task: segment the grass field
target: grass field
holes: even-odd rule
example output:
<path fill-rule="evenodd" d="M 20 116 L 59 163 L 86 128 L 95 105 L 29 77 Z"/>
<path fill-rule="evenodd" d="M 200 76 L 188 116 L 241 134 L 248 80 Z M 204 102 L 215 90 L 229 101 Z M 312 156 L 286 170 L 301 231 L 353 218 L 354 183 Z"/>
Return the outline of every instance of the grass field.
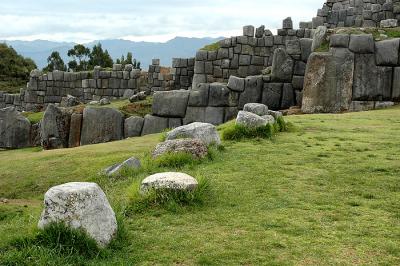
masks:
<path fill-rule="evenodd" d="M 105 167 L 133 156 L 144 158 L 160 140 L 160 135 L 153 135 L 111 143 L 54 151 L 42 151 L 38 148 L 0 152 L 0 197 L 9 199 L 7 204 L 0 203 L 0 265 L 24 264 L 57 265 L 276 265 L 400 265 L 400 107 L 391 109 L 359 113 L 293 116 L 285 118 L 294 125 L 294 129 L 278 135 L 271 140 L 252 140 L 237 142 L 224 142 L 225 149 L 214 160 L 177 169 L 191 175 L 209 179 L 211 189 L 209 197 L 204 204 L 174 209 L 153 208 L 136 213 L 123 213 L 129 203 L 127 195 L 130 185 L 154 171 L 164 171 L 176 169 L 149 169 L 138 175 L 110 179 L 97 174 Z M 39 248 L 21 249 L 12 244 L 16 238 L 33 236 L 41 212 L 43 195 L 52 186 L 71 181 L 93 181 L 99 183 L 122 220 L 126 233 L 123 243 L 103 256 L 85 259 L 77 256 L 61 256 L 58 252 Z"/>

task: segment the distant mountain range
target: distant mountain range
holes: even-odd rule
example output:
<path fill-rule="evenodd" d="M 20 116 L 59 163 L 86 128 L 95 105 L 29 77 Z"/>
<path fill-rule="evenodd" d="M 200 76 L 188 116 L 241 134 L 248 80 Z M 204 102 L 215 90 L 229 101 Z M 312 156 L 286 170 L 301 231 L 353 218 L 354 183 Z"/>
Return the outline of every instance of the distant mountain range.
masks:
<path fill-rule="evenodd" d="M 95 41 L 84 45 L 91 48 L 94 45 L 100 42 L 102 44 L 103 48 L 108 50 L 113 59 L 119 58 L 123 55 L 126 56 L 127 52 L 132 52 L 135 58 L 140 61 L 143 68 L 145 71 L 153 58 L 160 58 L 162 66 L 171 66 L 172 58 L 183 58 L 194 57 L 197 50 L 207 45 L 222 39 L 224 37 L 216 38 L 197 38 L 177 37 L 165 43 L 147 42 L 136 42 L 118 39 Z M 65 62 L 66 63 L 71 60 L 67 55 L 67 51 L 73 47 L 76 43 L 62 42 L 56 42 L 41 40 L 34 41 L 0 41 L 12 46 L 16 51 L 25 57 L 33 59 L 40 69 L 47 65 L 47 57 L 54 51 L 58 51 Z"/>

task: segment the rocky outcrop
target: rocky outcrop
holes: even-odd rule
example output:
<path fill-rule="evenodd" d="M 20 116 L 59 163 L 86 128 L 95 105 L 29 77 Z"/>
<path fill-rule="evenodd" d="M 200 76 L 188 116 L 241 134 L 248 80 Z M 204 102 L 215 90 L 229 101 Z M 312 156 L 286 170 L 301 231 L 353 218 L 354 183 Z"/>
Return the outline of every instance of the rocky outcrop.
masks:
<path fill-rule="evenodd" d="M 221 143 L 220 137 L 215 126 L 211 124 L 205 123 L 196 122 L 191 124 L 179 127 L 167 133 L 167 137 L 166 140 L 172 140 L 182 138 L 188 138 L 201 140 L 205 145 L 215 144 L 220 145 Z"/>
<path fill-rule="evenodd" d="M 71 117 L 71 112 L 64 108 L 59 108 L 52 104 L 50 104 L 47 108 L 44 114 L 43 118 L 41 122 L 41 131 L 42 147 L 47 150 L 51 149 L 68 148 L 69 142 L 69 137 Z"/>
<path fill-rule="evenodd" d="M 113 239 L 117 232 L 117 223 L 115 215 L 104 193 L 98 185 L 94 183 L 80 183 L 74 182 L 53 187 L 46 192 L 44 199 L 44 209 L 37 227 L 44 229 L 54 223 L 62 223 L 74 229 L 79 229 L 85 232 L 96 241 L 99 246 L 104 247 Z"/>
<path fill-rule="evenodd" d="M 81 137 L 81 145 L 86 145 L 90 144 L 103 143 L 111 141 L 123 139 L 124 125 L 124 117 L 122 113 L 117 110 L 110 108 L 104 108 L 86 107 L 83 112 L 83 117 Z"/>
<path fill-rule="evenodd" d="M 31 124 L 28 119 L 23 116 L 13 107 L 7 107 L 9 108 L 0 109 L 0 148 L 13 149 L 22 148 L 30 146 L 31 144 L 30 138 Z"/>
<path fill-rule="evenodd" d="M 172 172 L 166 172 L 164 173 L 160 173 L 149 176 L 142 181 L 140 189 L 142 193 L 146 193 L 150 190 L 177 190 L 188 191 L 193 190 L 199 185 L 196 179 L 184 173 Z"/>
<path fill-rule="evenodd" d="M 178 139 L 174 140 L 168 140 L 164 142 L 158 144 L 152 154 L 153 158 L 156 158 L 166 154 L 173 153 L 186 153 L 192 155 L 196 159 L 201 159 L 207 156 L 208 152 L 208 148 L 202 141 L 195 139 Z"/>

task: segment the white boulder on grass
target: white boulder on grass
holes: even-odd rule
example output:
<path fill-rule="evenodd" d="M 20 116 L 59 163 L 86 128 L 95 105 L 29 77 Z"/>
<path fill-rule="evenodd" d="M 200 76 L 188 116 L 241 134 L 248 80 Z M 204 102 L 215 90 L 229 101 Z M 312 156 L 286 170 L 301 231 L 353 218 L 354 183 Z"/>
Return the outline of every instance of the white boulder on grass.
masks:
<path fill-rule="evenodd" d="M 184 173 L 174 172 L 167 172 L 163 173 L 159 173 L 149 176 L 142 181 L 140 189 L 141 193 L 145 193 L 148 191 L 153 189 L 156 190 L 168 189 L 188 191 L 193 190 L 198 186 L 197 180 L 191 176 Z"/>
<path fill-rule="evenodd" d="M 244 111 L 240 111 L 238 114 L 236 121 L 237 126 L 238 125 L 242 125 L 242 126 L 254 128 L 266 126 L 269 123 L 273 123 L 273 122 L 262 117 L 253 113 L 248 112 Z"/>
<path fill-rule="evenodd" d="M 100 247 L 106 247 L 117 233 L 117 223 L 115 214 L 110 205 L 105 194 L 99 186 L 95 183 L 88 183 L 72 182 L 50 188 L 45 194 L 44 203 L 45 207 L 42 213 L 38 226 L 40 229 L 44 229 L 49 225 L 53 223 L 63 223 L 67 226 L 73 229 L 79 229 L 84 231 L 97 242 Z"/>
<path fill-rule="evenodd" d="M 221 145 L 221 140 L 216 128 L 214 125 L 206 123 L 195 122 L 195 123 L 190 124 L 176 128 L 173 130 L 167 133 L 167 137 L 166 140 L 171 140 L 183 138 L 197 139 L 202 141 L 206 145 L 214 144 Z"/>
<path fill-rule="evenodd" d="M 107 176 L 112 176 L 118 174 L 124 169 L 136 169 L 141 167 L 141 161 L 133 157 L 128 159 L 122 163 L 113 165 L 105 169 L 104 172 Z"/>
<path fill-rule="evenodd" d="M 245 105 L 243 111 L 246 111 L 257 115 L 260 116 L 268 115 L 269 113 L 268 106 L 264 105 L 265 104 L 253 103 L 249 103 Z"/>

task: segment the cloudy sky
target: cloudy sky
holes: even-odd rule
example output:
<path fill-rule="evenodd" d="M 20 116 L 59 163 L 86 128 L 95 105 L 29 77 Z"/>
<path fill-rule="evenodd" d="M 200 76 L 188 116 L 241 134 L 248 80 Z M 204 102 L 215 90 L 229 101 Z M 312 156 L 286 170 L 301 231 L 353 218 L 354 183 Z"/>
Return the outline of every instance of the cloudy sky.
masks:
<path fill-rule="evenodd" d="M 292 16 L 296 27 L 299 21 L 309 21 L 323 4 L 325 0 L 194 0 L 62 0 L 0 0 L 0 39 L 7 40 L 33 40 L 40 39 L 56 41 L 86 42 L 97 40 L 118 38 L 139 41 L 166 41 L 176 36 L 195 37 L 214 37 L 239 35 L 243 25 L 265 25 L 272 30 L 281 27 L 281 21 L 288 16 Z"/>

